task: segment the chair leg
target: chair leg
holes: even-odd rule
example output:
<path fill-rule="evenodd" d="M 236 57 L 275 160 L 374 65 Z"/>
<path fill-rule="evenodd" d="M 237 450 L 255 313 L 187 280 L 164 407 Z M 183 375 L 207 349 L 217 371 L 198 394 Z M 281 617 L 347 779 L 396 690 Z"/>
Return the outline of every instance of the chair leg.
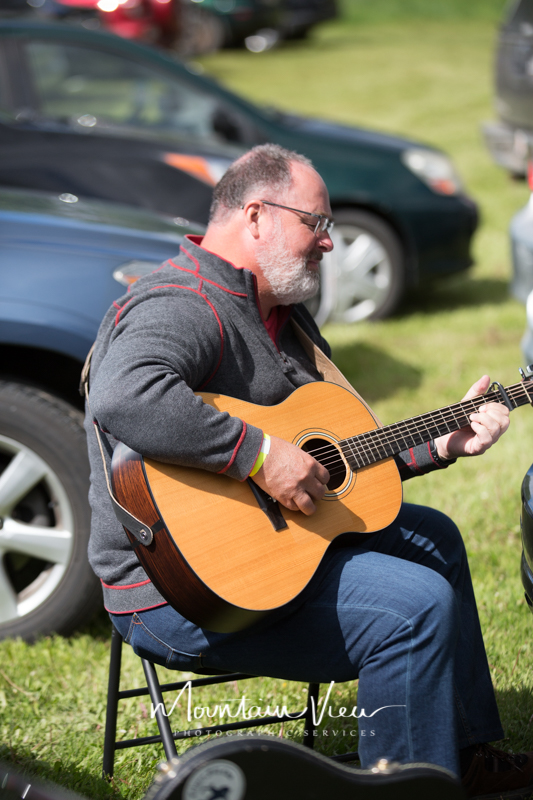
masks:
<path fill-rule="evenodd" d="M 103 764 L 103 778 L 108 779 L 113 777 L 115 749 L 116 733 L 121 665 L 122 643 L 122 637 L 113 625 L 112 631 L 110 659 L 105 732 Z"/>
<path fill-rule="evenodd" d="M 141 659 L 152 704 L 155 710 L 155 716 L 162 739 L 164 749 L 167 760 L 177 755 L 177 752 L 171 728 L 166 711 L 166 707 L 162 695 L 160 685 L 154 665 L 146 659 Z"/>
<path fill-rule="evenodd" d="M 318 683 L 310 683 L 308 687 L 307 709 L 305 717 L 305 727 L 303 741 L 303 745 L 313 749 L 314 746 L 315 717 L 318 704 L 318 699 L 320 684 Z"/>
<path fill-rule="evenodd" d="M 149 693 L 151 699 L 162 742 L 167 760 L 177 756 L 175 741 L 168 718 L 159 680 L 153 663 L 145 659 L 141 659 L 148 689 L 120 692 L 120 682 L 122 647 L 123 641 L 121 635 L 113 625 L 112 632 L 106 717 L 103 762 L 103 779 L 110 779 L 114 772 L 114 762 L 116 747 L 116 733 L 119 698 Z M 314 745 L 315 719 L 320 685 L 316 683 L 310 683 L 308 687 L 307 705 L 305 717 L 305 730 L 302 744 L 312 749 Z M 132 746 L 133 743 L 120 743 L 125 746 Z"/>

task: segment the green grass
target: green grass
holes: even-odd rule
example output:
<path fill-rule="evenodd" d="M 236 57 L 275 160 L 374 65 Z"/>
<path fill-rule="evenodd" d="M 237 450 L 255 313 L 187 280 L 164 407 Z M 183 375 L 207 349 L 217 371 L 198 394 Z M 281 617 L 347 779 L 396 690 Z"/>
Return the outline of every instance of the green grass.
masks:
<path fill-rule="evenodd" d="M 503 9 L 507 4 L 506 0 L 470 0 L 466 2 L 462 0 L 432 0 L 428 2 L 424 0 L 377 0 L 371 4 L 366 0 L 341 0 L 339 6 L 344 20 L 357 23 L 376 23 L 422 19 L 449 20 L 474 19 L 492 22 L 498 22 L 501 18 Z"/>
<path fill-rule="evenodd" d="M 336 360 L 386 424 L 455 401 L 484 371 L 504 383 L 516 382 L 521 361 L 520 342 L 525 320 L 524 308 L 508 296 L 510 269 L 507 229 L 512 214 L 525 203 L 529 193 L 524 185 L 512 181 L 490 161 L 481 139 L 479 124 L 492 116 L 491 53 L 502 2 L 437 2 L 352 0 L 345 3 L 346 19 L 326 24 L 308 40 L 259 55 L 228 51 L 204 59 L 204 67 L 236 90 L 257 101 L 300 112 L 399 133 L 440 146 L 452 155 L 469 191 L 481 206 L 482 224 L 475 241 L 476 266 L 468 276 L 458 276 L 410 298 L 399 315 L 382 323 L 327 327 L 325 333 L 333 344 Z M 100 778 L 109 647 L 109 627 L 104 615 L 71 639 L 48 638 L 31 647 L 19 641 L 0 643 L 0 760 L 7 760 L 90 797 L 141 798 L 151 781 L 162 750 L 152 747 L 118 753 L 115 784 L 107 785 Z M 533 748 L 532 646 L 533 620 L 525 605 L 519 577 L 520 542 L 519 521 L 521 479 L 532 461 L 533 413 L 526 407 L 514 413 L 510 431 L 495 449 L 480 459 L 464 460 L 445 472 L 409 482 L 404 488 L 407 500 L 431 504 L 452 515 L 462 529 L 468 549 L 492 675 L 510 748 Z M 302 685 L 258 679 L 246 684 L 246 695 L 260 704 L 302 703 Z M 124 737 L 153 729 L 147 701 L 129 700 L 118 727 Z M 351 721 L 345 720 L 343 733 L 320 735 L 317 744 L 322 753 L 342 751 L 350 744 Z M 193 703 L 210 707 L 229 696 L 238 697 L 241 690 L 233 687 L 196 692 Z M 126 647 L 123 672 L 125 682 L 133 686 L 141 681 L 140 663 Z M 335 686 L 332 704 L 351 706 L 356 703 L 356 686 Z M 284 736 L 300 737 L 302 725 L 284 727 Z M 183 719 L 184 705 L 173 714 L 173 728 Z"/>

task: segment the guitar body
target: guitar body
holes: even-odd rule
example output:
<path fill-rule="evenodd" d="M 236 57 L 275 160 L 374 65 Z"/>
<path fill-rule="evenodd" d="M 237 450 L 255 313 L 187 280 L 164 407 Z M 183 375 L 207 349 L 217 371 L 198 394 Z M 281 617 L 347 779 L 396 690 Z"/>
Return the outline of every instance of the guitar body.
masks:
<path fill-rule="evenodd" d="M 397 516 L 402 500 L 401 480 L 394 460 L 390 458 L 352 472 L 335 443 L 351 435 L 375 429 L 378 425 L 368 408 L 350 392 L 332 383 L 318 382 L 300 387 L 278 406 L 260 406 L 220 395 L 201 393 L 204 402 L 310 451 L 322 446 L 333 446 L 341 468 L 330 483 L 325 499 L 317 503 L 317 512 L 309 517 L 279 506 L 287 526 L 276 531 L 245 480 L 241 483 L 225 476 L 145 459 L 122 445 L 117 446 L 112 465 L 112 485 L 116 499 L 129 511 L 151 527 L 161 528 L 147 548 L 129 535 L 141 563 L 163 596 L 186 618 L 211 630 L 226 632 L 243 629 L 267 613 L 288 603 L 302 591 L 315 573 L 329 544 L 348 531 L 368 535 L 389 525 Z"/>

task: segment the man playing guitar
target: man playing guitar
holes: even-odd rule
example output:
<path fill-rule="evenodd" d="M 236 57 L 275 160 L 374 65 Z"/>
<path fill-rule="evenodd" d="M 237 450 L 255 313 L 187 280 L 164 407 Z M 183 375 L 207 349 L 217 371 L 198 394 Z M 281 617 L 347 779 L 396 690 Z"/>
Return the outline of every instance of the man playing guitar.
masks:
<path fill-rule="evenodd" d="M 210 392 L 269 407 L 282 402 L 297 388 L 322 379 L 291 324 L 293 319 L 322 352 L 331 352 L 302 302 L 318 290 L 320 259 L 332 249 L 332 214 L 325 184 L 307 159 L 274 145 L 260 145 L 234 162 L 215 189 L 210 223 L 204 237 L 187 237 L 178 256 L 132 286 L 105 316 L 97 339 L 90 372 L 90 412 L 87 416 L 93 522 L 88 556 L 102 582 L 105 604 L 115 626 L 138 654 L 171 668 L 194 671 L 195 667 L 327 683 L 359 679 L 358 708 L 372 715 L 372 736 L 360 733 L 359 754 L 365 768 L 384 756 L 403 763 L 419 761 L 441 765 L 460 775 L 470 797 L 526 797 L 533 789 L 533 753 L 511 756 L 485 744 L 503 737 L 485 653 L 463 541 L 453 521 L 433 509 L 404 504 L 394 522 L 363 541 L 343 547 L 330 547 L 311 581 L 298 596 L 246 629 L 221 634 L 194 624 L 169 605 L 147 577 L 112 510 L 93 422 L 101 429 L 107 469 L 118 440 L 149 459 L 226 475 L 229 481 L 251 479 L 283 508 L 311 517 L 325 495 L 330 476 L 327 468 L 298 446 L 203 402 L 197 392 Z M 487 403 L 471 414 L 467 426 L 395 456 L 402 480 L 447 466 L 459 457 L 481 455 L 507 430 L 509 411 L 502 403 Z M 486 392 L 491 380 L 485 375 L 467 392 L 467 399 Z M 184 522 L 194 529 L 194 516 Z"/>

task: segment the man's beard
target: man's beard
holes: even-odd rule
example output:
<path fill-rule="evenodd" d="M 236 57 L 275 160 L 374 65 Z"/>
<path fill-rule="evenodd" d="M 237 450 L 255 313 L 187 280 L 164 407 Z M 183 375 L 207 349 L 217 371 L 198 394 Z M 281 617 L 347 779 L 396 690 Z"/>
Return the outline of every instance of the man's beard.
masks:
<path fill-rule="evenodd" d="M 275 297 L 280 305 L 288 305 L 301 302 L 315 295 L 319 287 L 320 277 L 318 271 L 312 271 L 307 268 L 307 260 L 322 261 L 322 252 L 316 248 L 307 256 L 290 255 L 287 240 L 280 219 L 275 220 L 274 236 L 270 241 L 261 245 L 256 254 L 257 262 L 269 284 Z"/>

